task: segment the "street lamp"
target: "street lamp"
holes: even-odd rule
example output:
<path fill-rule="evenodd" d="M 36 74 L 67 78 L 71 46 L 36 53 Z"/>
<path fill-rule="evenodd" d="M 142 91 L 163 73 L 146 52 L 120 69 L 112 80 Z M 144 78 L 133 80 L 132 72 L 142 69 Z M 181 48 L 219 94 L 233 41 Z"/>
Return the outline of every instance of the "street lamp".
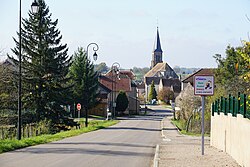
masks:
<path fill-rule="evenodd" d="M 21 140 L 21 132 L 22 120 L 21 116 L 22 110 L 21 112 L 22 104 L 21 98 L 22 90 L 21 92 L 22 87 L 22 83 L 21 85 L 22 79 L 22 65 L 21 61 L 22 57 L 21 53 L 22 47 L 22 35 L 21 24 L 22 26 L 21 17 L 22 19 L 21 13 L 22 15 L 21 9 L 22 5 L 21 0 L 19 2 L 19 59 L 18 57 L 19 64 L 18 81 L 18 114 L 17 131 L 17 139 L 20 140 Z M 32 6 L 32 10 L 34 13 L 33 8 L 36 8 L 38 12 L 39 8 L 39 7 L 36 1 L 36 0 L 32 3 L 31 8 Z"/>
<path fill-rule="evenodd" d="M 96 52 L 99 48 L 99 46 L 95 43 L 92 43 L 88 44 L 86 51 L 87 60 L 88 58 L 89 60 L 88 53 L 89 46 L 94 45 L 96 46 L 93 46 L 93 50 L 94 52 L 93 57 L 94 61 L 96 61 L 98 57 L 98 56 Z M 89 104 L 88 99 L 87 97 L 86 102 L 86 107 L 85 105 L 86 114 L 85 125 L 87 128 L 88 124 L 88 102 Z M 85 72 L 86 76 L 86 84 L 87 86 L 88 84 L 88 75 L 87 77 L 88 73 L 88 68 L 86 65 L 86 74 Z M 88 90 L 89 92 L 88 85 L 87 87 L 86 93 L 88 96 Z"/>
<path fill-rule="evenodd" d="M 112 72 L 112 112 L 113 112 L 112 116 L 113 120 L 115 118 L 115 114 L 116 110 L 115 112 L 116 104 L 115 100 L 116 98 L 116 77 L 118 76 L 116 76 L 119 71 L 120 65 L 118 62 L 114 62 L 116 63 L 113 63 L 111 68 Z M 113 89 L 113 85 L 114 81 L 113 82 L 114 78 L 113 80 L 114 76 L 114 73 L 115 75 L 115 89 Z"/>

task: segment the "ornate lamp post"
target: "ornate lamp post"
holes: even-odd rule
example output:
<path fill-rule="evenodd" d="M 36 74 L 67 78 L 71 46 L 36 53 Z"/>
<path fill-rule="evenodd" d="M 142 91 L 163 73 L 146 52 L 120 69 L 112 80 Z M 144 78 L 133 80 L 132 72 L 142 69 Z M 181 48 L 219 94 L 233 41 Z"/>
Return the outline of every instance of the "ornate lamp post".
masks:
<path fill-rule="evenodd" d="M 112 70 L 112 117 L 114 120 L 115 116 L 116 110 L 115 112 L 116 104 L 115 100 L 116 98 L 116 83 L 117 73 L 119 72 L 120 64 L 118 62 L 114 62 L 116 63 L 113 63 L 111 68 Z M 115 89 L 113 89 L 113 85 L 114 81 L 115 83 Z M 113 82 L 114 78 L 114 73 L 115 75 L 115 81 L 114 80 Z"/>
<path fill-rule="evenodd" d="M 93 50 L 94 52 L 93 57 L 94 61 L 96 61 L 98 57 L 97 53 L 96 52 L 99 48 L 99 46 L 95 43 L 92 43 L 88 44 L 86 51 L 87 59 L 89 59 L 88 54 L 88 50 L 91 45 L 96 45 L 94 46 L 93 46 Z M 85 105 L 86 114 L 85 125 L 87 128 L 88 124 L 88 106 L 89 108 L 88 104 L 89 102 L 87 97 L 86 102 L 86 107 Z M 87 91 L 86 93 L 88 94 L 89 89 L 88 88 L 88 78 L 87 73 L 88 75 L 88 69 L 86 65 L 86 80 L 87 88 L 86 92 Z"/>
<path fill-rule="evenodd" d="M 22 48 L 22 32 L 21 27 L 22 23 L 21 19 L 22 19 L 21 13 L 22 14 L 21 10 L 22 4 L 21 0 L 19 2 L 19 55 L 18 62 L 19 60 L 18 75 L 18 114 L 17 131 L 17 139 L 20 140 L 21 140 L 21 134 L 22 120 L 21 116 L 22 110 L 22 103 L 21 99 L 22 89 L 22 62 L 21 64 L 22 56 L 21 52 Z M 32 3 L 31 8 L 33 13 L 37 13 L 39 9 L 39 5 L 37 4 L 36 0 Z"/>

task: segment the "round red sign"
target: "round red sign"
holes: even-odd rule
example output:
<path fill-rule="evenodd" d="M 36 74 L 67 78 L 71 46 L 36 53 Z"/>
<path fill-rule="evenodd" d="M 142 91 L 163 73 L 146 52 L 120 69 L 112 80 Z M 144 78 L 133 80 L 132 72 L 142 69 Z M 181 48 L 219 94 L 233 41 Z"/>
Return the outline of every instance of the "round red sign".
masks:
<path fill-rule="evenodd" d="M 81 104 L 79 102 L 77 105 L 77 110 L 81 110 Z"/>

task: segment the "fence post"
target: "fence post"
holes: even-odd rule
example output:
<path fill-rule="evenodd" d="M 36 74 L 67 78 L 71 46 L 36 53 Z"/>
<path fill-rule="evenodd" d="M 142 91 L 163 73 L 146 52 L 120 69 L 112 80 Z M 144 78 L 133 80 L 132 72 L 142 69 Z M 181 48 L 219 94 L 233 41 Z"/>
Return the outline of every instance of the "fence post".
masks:
<path fill-rule="evenodd" d="M 232 106 L 231 108 L 232 102 L 232 98 L 230 93 L 228 99 L 229 99 L 228 103 L 229 107 L 228 108 L 230 113 L 232 114 Z"/>
<path fill-rule="evenodd" d="M 224 112 L 223 109 L 223 97 L 221 95 L 220 102 L 220 112 Z"/>
<path fill-rule="evenodd" d="M 227 98 L 224 98 L 224 113 L 226 116 L 228 112 L 227 109 Z"/>
<path fill-rule="evenodd" d="M 215 108 L 215 102 L 213 102 L 212 105 L 212 116 L 214 116 Z"/>
<path fill-rule="evenodd" d="M 217 99 L 216 102 L 216 110 L 218 115 L 220 115 L 219 106 L 219 99 Z"/>
<path fill-rule="evenodd" d="M 232 113 L 233 116 L 237 116 L 235 114 L 235 101 L 236 103 L 235 98 L 233 95 L 233 100 Z"/>
<path fill-rule="evenodd" d="M 237 111 L 237 114 L 236 115 L 240 113 L 240 101 L 241 97 L 240 96 L 240 92 L 238 92 L 238 100 L 237 98 L 238 102 L 237 100 L 238 104 L 237 109 L 238 107 Z"/>
<path fill-rule="evenodd" d="M 243 94 L 243 117 L 246 118 L 246 94 Z"/>

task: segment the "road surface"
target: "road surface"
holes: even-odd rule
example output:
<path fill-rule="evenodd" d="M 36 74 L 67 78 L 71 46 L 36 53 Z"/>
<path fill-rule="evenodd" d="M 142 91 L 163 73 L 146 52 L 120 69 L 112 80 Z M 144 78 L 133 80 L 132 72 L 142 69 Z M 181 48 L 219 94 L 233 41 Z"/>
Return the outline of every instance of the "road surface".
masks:
<path fill-rule="evenodd" d="M 149 167 L 152 163 L 156 144 L 160 143 L 160 122 L 167 112 L 158 110 L 157 112 L 150 112 L 148 116 L 136 116 L 132 118 L 122 118 L 121 122 L 114 126 L 104 129 L 88 133 L 51 143 L 39 145 L 18 150 L 11 152 L 0 154 L 0 167 L 84 167 L 105 167 L 103 166 L 112 167 Z"/>

